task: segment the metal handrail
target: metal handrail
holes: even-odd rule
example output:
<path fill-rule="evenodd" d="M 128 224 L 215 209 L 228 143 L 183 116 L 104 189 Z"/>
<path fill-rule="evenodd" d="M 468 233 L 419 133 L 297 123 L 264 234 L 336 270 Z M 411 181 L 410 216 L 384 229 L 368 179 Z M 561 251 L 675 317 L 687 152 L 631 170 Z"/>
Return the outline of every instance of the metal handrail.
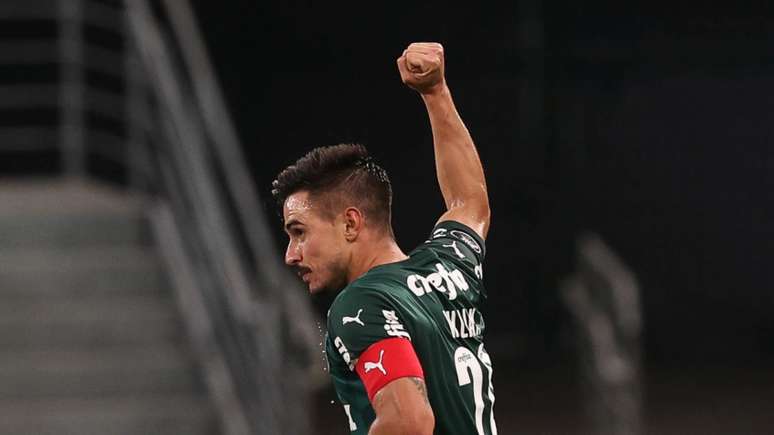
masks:
<path fill-rule="evenodd" d="M 310 304 L 299 284 L 281 264 L 236 134 L 188 0 L 129 0 L 107 4 L 88 0 L 44 0 L 22 3 L 0 2 L 0 21 L 45 20 L 45 38 L 25 37 L 1 42 L 0 65 L 45 72 L 48 82 L 33 79 L 16 82 L 0 105 L 25 114 L 37 111 L 59 112 L 59 119 L 0 127 L 0 152 L 60 152 L 64 176 L 91 177 L 99 169 L 88 164 L 95 159 L 126 171 L 130 187 L 151 193 L 161 202 L 150 216 L 157 230 L 178 233 L 177 241 L 157 232 L 170 269 L 179 300 L 189 300 L 181 306 L 189 327 L 200 332 L 192 335 L 203 367 L 215 351 L 222 363 L 209 364 L 208 378 L 228 435 L 252 433 L 303 434 L 309 430 L 304 402 L 312 385 L 325 378 L 321 370 L 312 371 L 312 355 L 319 355 L 317 328 Z M 88 27 L 123 39 L 125 44 L 104 44 L 84 29 Z M 98 75 L 108 86 L 85 80 Z M 203 335 L 201 324 L 207 324 L 211 332 Z M 120 176 L 110 175 L 105 179 L 120 182 Z"/>
<path fill-rule="evenodd" d="M 262 248 L 276 252 L 274 244 L 267 230 L 268 224 L 258 205 L 256 193 L 246 168 L 242 162 L 245 161 L 234 126 L 229 114 L 202 39 L 197 29 L 195 18 L 188 1 L 164 0 L 164 4 L 169 12 L 171 23 L 177 39 L 181 44 L 183 57 L 192 76 L 194 93 L 208 131 L 215 142 L 224 145 L 214 150 L 222 165 L 231 169 L 226 174 L 226 180 L 236 197 L 237 208 L 243 222 L 250 223 L 246 227 L 249 242 L 253 251 L 258 251 Z M 262 275 L 272 284 L 268 289 L 272 290 L 277 289 L 281 279 L 278 275 L 278 261 L 273 256 L 258 264 Z"/>
<path fill-rule="evenodd" d="M 170 194 L 184 197 L 187 203 L 176 206 L 178 225 L 187 229 L 186 238 L 191 239 L 193 253 L 201 262 L 199 270 L 209 269 L 209 273 L 200 279 L 210 280 L 217 289 L 206 294 L 213 322 L 219 324 L 221 343 L 236 382 L 241 405 L 254 433 L 289 434 L 305 433 L 308 428 L 303 406 L 305 379 L 298 374 L 308 371 L 308 367 L 295 367 L 281 360 L 290 350 L 282 335 L 290 332 L 295 351 L 301 350 L 310 362 L 315 343 L 314 320 L 308 300 L 298 298 L 302 293 L 273 256 L 272 242 L 243 161 L 238 141 L 204 50 L 198 33 L 190 7 L 185 1 L 165 2 L 166 11 L 176 33 L 165 35 L 147 0 L 126 3 L 132 37 L 136 40 L 158 101 L 162 131 L 166 139 L 161 164 Z M 188 67 L 177 64 L 166 36 L 178 43 Z M 239 242 L 243 236 L 247 240 L 246 250 Z"/>
<path fill-rule="evenodd" d="M 81 178 L 89 176 L 89 157 L 109 155 L 110 161 L 123 152 L 113 149 L 102 153 L 100 145 L 89 140 L 95 136 L 90 132 L 103 129 L 87 123 L 86 112 L 98 113 L 117 125 L 124 122 L 120 103 L 125 95 L 118 89 L 102 90 L 86 81 L 87 70 L 117 82 L 121 81 L 125 73 L 122 63 L 125 52 L 118 47 L 102 47 L 99 41 L 89 37 L 85 29 L 90 28 L 122 38 L 123 30 L 117 24 L 122 22 L 124 10 L 120 4 L 107 4 L 89 0 L 39 0 L 30 2 L 0 2 L 0 23 L 22 23 L 32 20 L 41 23 L 44 29 L 36 33 L 22 33 L 6 40 L 0 41 L 0 65 L 21 71 L 9 84 L 5 84 L 0 92 L 4 97 L 2 103 L 3 109 L 20 113 L 22 119 L 33 120 L 30 110 L 58 110 L 58 117 L 42 126 L 40 121 L 32 122 L 35 127 L 58 129 L 58 138 L 40 134 L 33 128 L 23 128 L 28 121 L 21 121 L 16 125 L 0 125 L 0 135 L 12 139 L 0 145 L 1 152 L 59 152 L 62 170 L 66 176 Z"/>
<path fill-rule="evenodd" d="M 211 63 L 189 1 L 164 0 L 176 40 L 180 43 L 182 57 L 191 75 L 194 94 L 207 131 L 215 144 L 213 151 L 223 167 L 229 169 L 223 173 L 234 198 L 235 206 L 243 224 L 249 249 L 255 254 L 262 252 L 279 252 L 268 230 L 269 224 L 258 203 L 258 196 L 244 162 L 246 161 L 237 134 Z M 305 319 L 314 318 L 310 305 L 297 281 L 290 276 L 277 255 L 263 255 L 254 265 L 265 288 L 266 296 L 283 301 L 282 307 L 289 318 L 299 317 Z M 296 334 L 296 340 L 313 348 L 319 337 L 312 324 L 294 323 L 291 333 Z"/>
<path fill-rule="evenodd" d="M 241 269 L 241 263 L 234 258 L 235 248 L 219 229 L 226 226 L 220 198 L 215 190 L 211 172 L 205 163 L 203 137 L 199 124 L 192 120 L 193 116 L 182 100 L 184 96 L 179 88 L 171 61 L 167 55 L 159 28 L 146 3 L 134 1 L 127 4 L 133 34 L 138 40 L 148 71 L 153 78 L 155 91 L 159 96 L 159 103 L 163 105 L 161 112 L 164 133 L 172 155 L 161 169 L 171 174 L 165 178 L 171 179 L 180 174 L 188 174 L 187 181 L 178 183 L 184 190 L 181 194 L 169 187 L 170 193 L 188 198 L 194 205 L 193 230 L 187 231 L 204 240 L 199 246 L 220 280 L 229 281 L 230 285 L 223 286 L 225 302 L 230 312 L 212 314 L 215 304 L 208 303 L 209 315 L 225 324 L 230 322 L 219 318 L 232 313 L 239 325 L 248 324 L 252 318 L 253 301 L 248 298 L 249 290 L 245 271 Z M 240 403 L 244 417 L 250 419 L 252 408 L 243 393 Z M 263 408 L 267 426 L 273 428 L 278 426 L 274 417 L 275 413 Z M 219 258 L 218 252 L 224 252 L 233 258 Z M 239 348 L 242 343 L 237 342 L 230 345 Z M 266 349 L 267 352 L 277 353 L 277 349 Z M 237 381 L 243 389 L 246 384 Z M 276 390 L 268 393 L 277 395 Z"/>
<path fill-rule="evenodd" d="M 199 360 L 205 372 L 205 379 L 220 415 L 225 433 L 229 435 L 247 435 L 251 433 L 243 408 L 238 404 L 235 389 L 234 380 L 231 376 L 226 363 L 220 352 L 212 351 L 218 345 L 214 327 L 201 298 L 196 297 L 192 289 L 198 289 L 200 284 L 186 254 L 180 227 L 176 225 L 170 205 L 160 202 L 151 209 L 150 218 L 155 234 L 161 245 L 161 252 L 171 276 L 178 304 L 186 315 L 186 325 Z"/>
<path fill-rule="evenodd" d="M 234 203 L 245 231 L 247 244 L 257 261 L 261 252 L 279 252 L 268 230 L 269 225 L 257 201 L 258 197 L 247 169 L 238 136 L 224 99 L 189 1 L 163 0 L 176 40 L 180 43 L 181 55 L 192 77 L 192 88 L 207 131 L 215 144 L 213 151 L 221 166 L 229 169 L 223 173 L 227 183 L 234 196 Z M 279 255 L 264 255 L 254 264 L 265 294 L 259 296 L 281 301 L 280 308 L 287 319 L 310 319 L 314 317 L 310 304 L 297 282 L 287 273 L 287 269 L 279 262 Z M 313 322 L 296 322 L 292 321 L 287 322 L 291 327 L 289 332 L 296 342 L 304 343 L 305 348 L 315 350 L 319 335 L 315 330 Z M 279 366 L 281 361 L 272 361 Z"/>

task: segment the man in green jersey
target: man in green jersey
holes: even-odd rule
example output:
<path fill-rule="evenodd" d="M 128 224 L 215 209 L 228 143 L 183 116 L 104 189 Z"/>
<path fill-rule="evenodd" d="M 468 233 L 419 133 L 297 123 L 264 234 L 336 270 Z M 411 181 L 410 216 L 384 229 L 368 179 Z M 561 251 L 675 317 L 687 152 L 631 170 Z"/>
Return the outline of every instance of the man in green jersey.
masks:
<path fill-rule="evenodd" d="M 356 434 L 390 434 L 496 435 L 491 361 L 483 345 L 484 321 L 479 308 L 485 294 L 483 283 L 484 240 L 489 227 L 490 213 L 484 173 L 473 142 L 458 114 L 445 80 L 443 46 L 435 43 L 413 43 L 396 59 L 402 81 L 421 95 L 427 109 L 433 134 L 437 177 L 447 207 L 426 242 L 406 256 L 396 244 L 391 226 L 391 187 L 386 172 L 371 160 L 363 146 L 345 144 L 315 149 L 281 172 L 273 184 L 273 193 L 282 206 L 285 229 L 290 239 L 284 261 L 295 268 L 312 293 L 342 289 L 329 309 L 326 351 L 333 383 L 348 418 L 349 429 Z"/>

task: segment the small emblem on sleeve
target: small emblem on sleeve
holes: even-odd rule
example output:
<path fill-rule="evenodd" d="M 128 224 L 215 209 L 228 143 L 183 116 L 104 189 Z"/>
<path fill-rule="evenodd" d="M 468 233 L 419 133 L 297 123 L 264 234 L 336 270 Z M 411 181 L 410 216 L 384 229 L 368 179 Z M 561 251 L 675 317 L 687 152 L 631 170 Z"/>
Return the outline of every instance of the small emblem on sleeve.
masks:
<path fill-rule="evenodd" d="M 394 311 L 390 310 L 382 310 L 383 315 L 385 319 L 385 323 L 384 328 L 388 335 L 395 337 L 402 337 L 410 339 L 410 335 L 404 328 Z"/>
<path fill-rule="evenodd" d="M 482 252 L 481 248 L 477 241 L 466 233 L 458 230 L 453 230 L 449 232 L 452 236 L 460 240 L 464 243 L 474 251 L 479 254 L 483 253 Z"/>
<path fill-rule="evenodd" d="M 453 242 L 449 245 L 442 245 L 442 247 L 445 247 L 452 248 L 457 256 L 462 259 L 466 259 L 465 258 L 464 254 L 460 251 L 456 244 L 456 241 L 451 241 Z"/>
<path fill-rule="evenodd" d="M 434 239 L 438 238 L 445 237 L 447 233 L 447 230 L 444 228 L 437 228 L 433 233 L 431 238 Z"/>
<path fill-rule="evenodd" d="M 366 361 L 364 367 L 366 373 L 367 373 L 374 369 L 377 369 L 382 372 L 383 375 L 387 375 L 387 372 L 383 366 L 382 361 L 384 353 L 383 349 L 380 350 L 379 358 L 377 362 L 370 362 Z"/>
<path fill-rule="evenodd" d="M 347 316 L 343 316 L 342 319 L 342 324 L 345 325 L 349 323 L 357 323 L 361 325 L 361 326 L 365 326 L 363 322 L 359 318 L 361 314 L 363 311 L 362 307 L 354 317 Z"/>

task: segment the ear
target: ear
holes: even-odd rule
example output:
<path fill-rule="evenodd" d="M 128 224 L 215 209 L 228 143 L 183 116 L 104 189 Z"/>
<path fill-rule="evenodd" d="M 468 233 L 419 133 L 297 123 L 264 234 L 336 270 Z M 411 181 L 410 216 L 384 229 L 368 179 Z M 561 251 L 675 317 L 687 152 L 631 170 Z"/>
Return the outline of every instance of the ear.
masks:
<path fill-rule="evenodd" d="M 359 234 L 363 230 L 364 222 L 364 216 L 358 208 L 352 207 L 348 207 L 344 213 L 345 233 L 345 237 L 348 242 L 352 242 L 356 240 Z"/>

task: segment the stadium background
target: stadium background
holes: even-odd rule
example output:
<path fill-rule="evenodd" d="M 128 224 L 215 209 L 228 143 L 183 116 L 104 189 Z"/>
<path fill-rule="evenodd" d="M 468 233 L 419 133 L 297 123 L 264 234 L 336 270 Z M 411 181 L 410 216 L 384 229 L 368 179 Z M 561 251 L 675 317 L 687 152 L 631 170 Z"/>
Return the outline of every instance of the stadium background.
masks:
<path fill-rule="evenodd" d="M 774 118 L 773 6 L 763 2 L 732 6 L 629 4 L 597 1 L 569 4 L 524 0 L 480 6 L 433 2 L 389 8 L 353 2 L 213 2 L 193 0 L 192 5 L 241 143 L 246 162 L 273 245 L 256 258 L 281 257 L 285 239 L 268 187 L 278 171 L 314 146 L 351 142 L 363 142 L 390 173 L 394 191 L 393 223 L 400 246 L 408 251 L 423 241 L 444 206 L 436 184 L 429 126 L 420 99 L 400 83 L 394 60 L 412 40 L 439 41 L 446 47 L 447 77 L 459 110 L 475 140 L 487 174 L 493 214 L 485 270 L 489 299 L 486 306 L 487 347 L 494 361 L 499 433 L 761 433 L 770 432 L 774 378 L 774 300 L 769 262 L 774 258 L 773 203 L 768 199 L 774 184 Z M 626 386 L 636 402 L 632 426 L 607 425 L 597 417 L 606 400 L 623 397 L 601 389 L 585 359 L 594 351 L 566 298 L 568 282 L 584 273 L 579 252 L 587 234 L 596 234 L 636 278 L 642 317 L 642 332 L 618 343 L 637 371 L 636 382 Z M 61 171 L 57 153 L 14 145 L 5 133 L 22 125 L 45 125 L 62 121 L 54 109 L 14 109 L 13 86 L 25 79 L 40 81 L 61 78 L 45 69 L 14 66 L 10 52 L 17 40 L 57 35 L 43 19 L 16 19 L 23 2 L 8 2 L 0 8 L 2 47 L 2 119 L 0 225 L 6 225 L 15 212 L 6 192 L 33 174 L 47 178 Z M 0 413 L 26 408 L 10 404 L 17 396 L 41 398 L 13 390 L 27 385 L 9 361 L 29 347 L 7 308 L 2 359 L 7 374 L 0 377 Z M 345 417 L 323 376 L 318 376 L 310 394 L 312 434 L 346 434 Z M 3 244 L 13 239 L 14 222 L 0 239 L 0 255 L 9 260 L 0 272 L 0 292 L 16 295 L 11 272 L 19 255 Z M 127 177 L 121 166 L 105 159 L 91 158 L 88 171 L 123 187 Z M 86 39 L 107 41 L 106 46 L 125 47 L 116 37 L 86 29 Z M 331 295 L 311 298 L 316 314 L 323 317 Z M 131 134 L 92 114 L 88 123 Z M 324 375 L 322 357 L 315 352 L 311 366 Z M 85 80 L 102 87 L 104 80 L 93 74 Z M 92 3 L 120 6 L 120 1 L 86 0 Z M 315 323 L 314 317 L 298 314 L 302 322 Z M 305 296 L 298 286 L 281 288 Z M 291 353 L 279 355 L 283 362 L 296 358 Z M 292 303 L 286 321 L 294 322 Z M 80 307 L 97 312 L 100 305 Z"/>
<path fill-rule="evenodd" d="M 480 6 L 431 2 L 413 6 L 382 8 L 351 2 L 324 5 L 306 2 L 222 7 L 200 1 L 204 30 L 242 132 L 255 177 L 265 199 L 275 172 L 314 146 L 350 141 L 364 142 L 391 173 L 395 191 L 394 224 L 400 245 L 407 250 L 421 242 L 443 207 L 435 179 L 429 128 L 420 100 L 400 83 L 393 62 L 407 43 L 416 40 L 441 41 L 447 49 L 447 77 L 459 109 L 476 142 L 488 176 L 493 213 L 486 267 L 488 292 L 488 345 L 496 360 L 499 419 L 514 418 L 509 430 L 518 431 L 520 421 L 551 417 L 553 434 L 566 431 L 556 421 L 577 419 L 575 345 L 571 319 L 560 299 L 558 285 L 573 268 L 574 240 L 583 229 L 598 232 L 628 264 L 640 281 L 643 312 L 647 412 L 659 425 L 669 411 L 703 421 L 708 432 L 714 419 L 737 419 L 744 408 L 756 408 L 752 396 L 774 385 L 770 370 L 774 353 L 772 278 L 767 263 L 774 253 L 772 190 L 774 87 L 770 5 L 617 4 L 598 1 L 569 4 L 524 1 Z"/>

